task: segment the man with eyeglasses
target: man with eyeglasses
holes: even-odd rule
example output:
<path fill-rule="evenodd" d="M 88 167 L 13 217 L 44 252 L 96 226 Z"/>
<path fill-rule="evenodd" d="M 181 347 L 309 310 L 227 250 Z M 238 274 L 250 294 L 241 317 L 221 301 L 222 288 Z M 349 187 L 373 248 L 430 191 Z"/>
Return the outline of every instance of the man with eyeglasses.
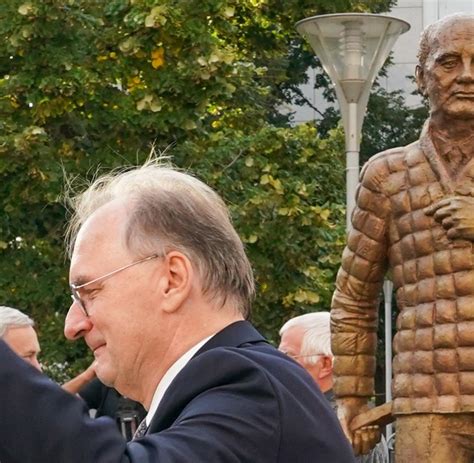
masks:
<path fill-rule="evenodd" d="M 309 373 L 334 409 L 336 408 L 336 404 L 333 389 L 334 382 L 333 371 L 333 354 L 331 348 L 330 313 L 324 311 L 309 313 L 294 317 L 286 322 L 279 331 L 280 338 L 279 350 L 296 361 Z M 365 448 L 365 455 L 359 455 L 356 459 L 356 463 L 388 463 L 388 448 L 385 440 L 382 436 L 382 441 L 373 449 Z M 373 427 L 371 432 L 380 434 L 378 427 Z"/>
<path fill-rule="evenodd" d="M 148 412 L 133 441 L 127 444 L 111 420 L 100 418 L 92 421 L 78 400 L 62 392 L 41 375 L 28 369 L 0 342 L 0 462 L 7 463 L 45 462 L 52 463 L 150 463 L 219 462 L 260 463 L 353 462 L 352 451 L 333 412 L 306 372 L 265 341 L 247 320 L 254 292 L 252 270 L 241 241 L 232 226 L 227 209 L 216 193 L 194 177 L 151 162 L 142 167 L 99 179 L 72 202 L 75 212 L 69 231 L 71 256 L 70 281 L 73 300 L 65 321 L 65 335 L 72 340 L 83 338 L 94 354 L 96 374 L 102 382 L 144 405 Z"/>

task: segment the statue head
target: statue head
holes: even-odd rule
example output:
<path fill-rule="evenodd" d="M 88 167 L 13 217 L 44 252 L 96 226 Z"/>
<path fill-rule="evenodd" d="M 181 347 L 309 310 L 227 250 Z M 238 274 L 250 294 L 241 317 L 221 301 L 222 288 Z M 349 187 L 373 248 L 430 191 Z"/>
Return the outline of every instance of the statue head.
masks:
<path fill-rule="evenodd" d="M 418 55 L 419 63 L 416 69 L 416 78 L 419 90 L 429 100 L 432 118 L 449 119 L 474 119 L 474 14 L 457 13 L 446 17 L 428 26 L 422 33 Z"/>

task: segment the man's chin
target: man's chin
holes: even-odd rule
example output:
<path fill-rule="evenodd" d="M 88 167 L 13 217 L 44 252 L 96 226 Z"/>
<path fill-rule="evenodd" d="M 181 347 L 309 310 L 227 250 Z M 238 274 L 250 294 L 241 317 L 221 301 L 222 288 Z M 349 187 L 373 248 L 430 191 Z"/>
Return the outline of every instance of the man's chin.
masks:
<path fill-rule="evenodd" d="M 105 385 L 109 387 L 114 387 L 115 380 L 115 376 L 106 366 L 102 365 L 101 365 L 99 361 L 95 367 L 95 370 L 97 378 Z"/>
<path fill-rule="evenodd" d="M 445 109 L 445 113 L 448 118 L 459 120 L 474 120 L 474 100 L 468 101 L 460 101 L 449 106 L 451 107 Z"/>

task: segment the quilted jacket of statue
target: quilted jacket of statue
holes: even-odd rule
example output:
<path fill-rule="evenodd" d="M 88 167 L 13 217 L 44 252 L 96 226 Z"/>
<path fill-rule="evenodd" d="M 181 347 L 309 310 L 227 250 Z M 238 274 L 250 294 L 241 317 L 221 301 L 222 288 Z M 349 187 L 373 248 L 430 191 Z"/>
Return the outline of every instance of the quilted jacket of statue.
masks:
<path fill-rule="evenodd" d="M 393 386 L 394 414 L 474 411 L 474 263 L 472 242 L 462 240 L 450 240 L 442 227 L 423 211 L 426 207 L 444 198 L 455 195 L 474 195 L 474 159 L 469 160 L 455 180 L 450 174 L 445 162 L 435 150 L 426 125 L 419 141 L 403 148 L 392 149 L 373 157 L 363 169 L 357 196 L 357 204 L 352 217 L 353 228 L 349 235 L 337 281 L 332 306 L 332 344 L 335 357 L 335 393 L 337 397 L 373 396 L 378 305 L 383 279 L 388 268 L 393 281 L 399 313 L 397 319 L 397 333 L 394 340 Z"/>

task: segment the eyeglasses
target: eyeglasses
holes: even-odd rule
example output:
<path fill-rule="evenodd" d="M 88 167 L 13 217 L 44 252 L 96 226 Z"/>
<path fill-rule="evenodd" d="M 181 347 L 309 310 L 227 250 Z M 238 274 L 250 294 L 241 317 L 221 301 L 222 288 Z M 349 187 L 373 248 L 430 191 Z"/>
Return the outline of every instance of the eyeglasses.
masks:
<path fill-rule="evenodd" d="M 104 275 L 82 284 L 78 285 L 72 283 L 68 286 L 70 286 L 71 296 L 74 302 L 78 304 L 86 316 L 89 317 L 89 314 L 81 297 L 78 291 L 79 290 L 89 285 L 108 278 L 126 269 L 139 264 L 156 258 L 160 256 L 159 254 L 154 254 L 147 257 L 131 263 L 117 269 Z"/>
<path fill-rule="evenodd" d="M 296 360 L 296 359 L 300 358 L 315 357 L 320 356 L 325 354 L 306 354 L 304 355 L 300 354 L 296 355 L 285 351 L 280 351 L 291 358 Z"/>

